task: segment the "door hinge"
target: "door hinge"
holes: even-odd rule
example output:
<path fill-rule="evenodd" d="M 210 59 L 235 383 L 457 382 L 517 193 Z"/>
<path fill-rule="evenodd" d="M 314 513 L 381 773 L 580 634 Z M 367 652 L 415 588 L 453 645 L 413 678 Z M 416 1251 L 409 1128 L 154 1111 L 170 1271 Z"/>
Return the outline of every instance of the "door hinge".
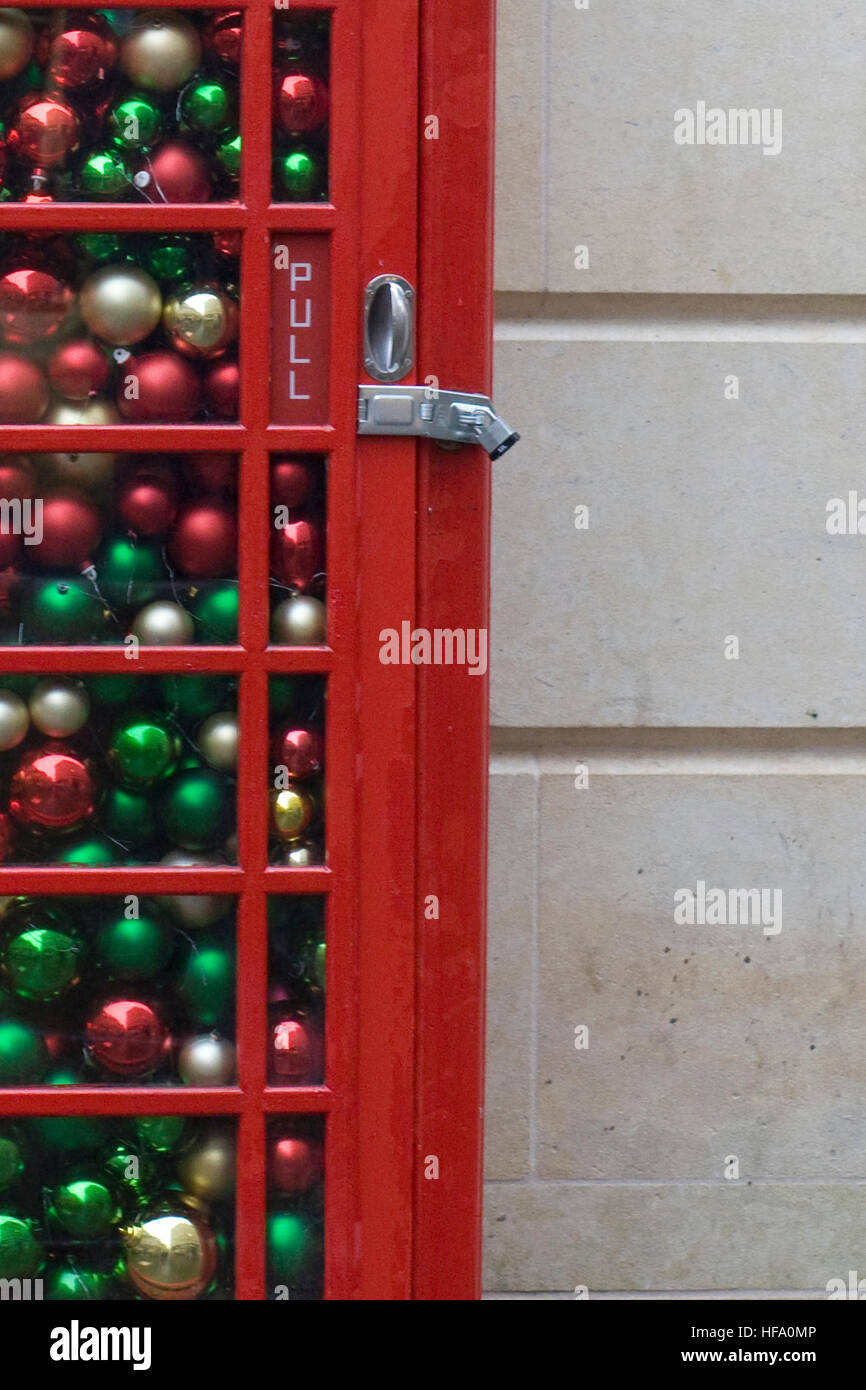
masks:
<path fill-rule="evenodd" d="M 492 459 L 499 459 L 521 438 L 496 412 L 490 399 L 484 395 L 438 390 L 425 386 L 389 386 L 360 384 L 358 401 L 358 432 L 362 435 L 418 436 L 455 444 L 473 444 L 482 446 Z"/>

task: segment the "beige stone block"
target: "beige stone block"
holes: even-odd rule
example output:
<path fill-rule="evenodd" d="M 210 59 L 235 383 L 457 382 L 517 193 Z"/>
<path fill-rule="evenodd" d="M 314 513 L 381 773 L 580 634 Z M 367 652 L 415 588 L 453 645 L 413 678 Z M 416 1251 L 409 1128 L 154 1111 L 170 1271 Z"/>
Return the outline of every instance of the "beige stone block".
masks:
<path fill-rule="evenodd" d="M 544 85 L 545 0 L 497 0 L 496 173 L 495 223 L 496 227 L 495 284 L 501 290 L 543 290 L 545 248 L 543 227 L 545 184 L 543 121 L 547 96 Z"/>
<path fill-rule="evenodd" d="M 864 342 L 740 341 L 582 341 L 574 324 L 564 323 L 551 338 L 516 327 L 498 344 L 497 401 L 523 441 L 495 465 L 493 530 L 492 717 L 494 725 L 561 728 L 584 725 L 775 726 L 835 727 L 866 724 L 866 689 L 860 657 L 866 638 L 866 535 L 828 535 L 827 503 L 855 491 L 866 500 L 861 457 L 866 428 Z M 589 529 L 574 529 L 577 506 L 589 507 Z M 726 638 L 738 638 L 739 660 L 726 660 Z M 725 399 L 726 382 L 736 375 L 740 399 Z"/>
<path fill-rule="evenodd" d="M 731 1187 L 724 1175 L 736 1157 L 739 1180 L 863 1178 L 866 1168 L 863 1116 L 863 1059 L 866 1054 L 866 876 L 862 828 L 866 821 L 866 780 L 862 776 L 596 775 L 588 757 L 589 787 L 575 791 L 570 771 L 542 777 L 540 843 L 537 1171 L 545 1179 L 688 1179 Z M 774 890 L 764 920 L 691 926 L 674 920 L 675 893 L 706 888 Z M 574 1028 L 589 1028 L 589 1048 L 576 1050 Z"/>
<path fill-rule="evenodd" d="M 532 1004 L 534 921 L 538 888 L 536 871 L 538 782 L 534 775 L 506 770 L 495 765 L 490 786 L 490 858 L 489 875 L 485 1174 L 492 1179 L 521 1178 L 530 1171 L 530 1112 L 532 1076 Z"/>
<path fill-rule="evenodd" d="M 551 0 L 551 87 L 548 243 L 549 288 L 558 291 L 765 293 L 864 292 L 866 265 L 859 248 L 862 232 L 862 137 L 866 107 L 861 71 L 866 42 L 866 7 L 854 0 L 819 8 L 810 0 L 776 0 L 770 5 L 748 0 L 655 0 L 651 4 L 612 0 L 578 11 L 573 0 Z M 674 112 L 701 102 L 708 108 L 782 110 L 782 149 L 775 157 L 756 145 L 676 145 Z M 590 269 L 574 269 L 574 247 L 580 243 L 590 248 Z"/>

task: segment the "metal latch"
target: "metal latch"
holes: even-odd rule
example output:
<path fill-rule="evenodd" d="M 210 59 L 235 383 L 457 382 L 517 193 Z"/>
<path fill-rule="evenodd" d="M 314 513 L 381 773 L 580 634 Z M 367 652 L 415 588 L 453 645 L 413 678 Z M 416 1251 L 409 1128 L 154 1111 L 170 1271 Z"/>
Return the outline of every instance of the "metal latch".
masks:
<path fill-rule="evenodd" d="M 363 384 L 359 386 L 358 411 L 358 433 L 364 435 L 417 436 L 455 444 L 476 444 L 484 448 L 493 460 L 506 453 L 521 438 L 496 412 L 489 398 L 481 395 L 439 390 L 424 386 L 388 386 Z"/>

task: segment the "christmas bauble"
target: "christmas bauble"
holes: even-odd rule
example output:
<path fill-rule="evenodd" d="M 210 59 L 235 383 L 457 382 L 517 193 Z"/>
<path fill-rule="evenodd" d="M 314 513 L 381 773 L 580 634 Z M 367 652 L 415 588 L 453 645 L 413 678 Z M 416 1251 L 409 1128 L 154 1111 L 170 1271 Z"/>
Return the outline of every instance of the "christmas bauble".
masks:
<path fill-rule="evenodd" d="M 0 277 L 0 329 L 8 342 L 19 344 L 29 344 L 40 342 L 56 333 L 68 317 L 74 301 L 72 289 L 56 277 L 42 270 L 25 268 L 11 271 Z"/>
<path fill-rule="evenodd" d="M 80 167 L 79 180 L 82 193 L 89 199 L 96 201 L 116 201 L 122 199 L 132 184 L 132 180 L 121 155 L 115 150 L 90 152 Z"/>
<path fill-rule="evenodd" d="M 42 568 L 63 569 L 80 569 L 91 562 L 100 539 L 102 525 L 99 510 L 89 496 L 82 491 L 69 488 L 55 491 L 44 497 L 42 509 L 42 538 L 29 547 L 33 561 Z"/>
<path fill-rule="evenodd" d="M 321 1034 L 310 1018 L 301 1018 L 280 1004 L 269 1009 L 270 1021 L 269 1074 L 275 1084 L 290 1086 L 314 1084 L 320 1079 L 323 1053 Z"/>
<path fill-rule="evenodd" d="M 102 835 L 93 834 L 77 836 L 65 844 L 52 856 L 51 863 L 72 867 L 83 867 L 90 868 L 111 866 L 120 862 L 119 847 Z"/>
<path fill-rule="evenodd" d="M 181 894 L 161 896 L 161 903 L 177 924 L 188 930 L 200 930 L 214 925 L 223 919 L 231 909 L 232 901 L 228 896 L 217 894 Z M 160 863 L 171 868 L 185 868 L 217 865 L 221 861 L 209 859 L 205 856 L 197 856 L 175 851 L 163 857 Z"/>
<path fill-rule="evenodd" d="M 206 1290 L 214 1275 L 217 1265 L 216 1243 L 209 1225 L 201 1214 L 184 1211 L 167 1211 L 142 1217 L 137 1225 L 121 1229 L 126 1272 L 135 1290 L 146 1298 L 161 1301 L 187 1301 L 197 1297 Z"/>
<path fill-rule="evenodd" d="M 155 542 L 129 537 L 113 537 L 108 540 L 97 558 L 97 568 L 99 588 L 106 601 L 114 607 L 145 605 L 158 596 L 161 583 L 167 581 L 168 577 L 160 546 Z"/>
<path fill-rule="evenodd" d="M 278 158 L 276 166 L 276 180 L 279 191 L 290 201 L 302 201 L 310 198 L 316 192 L 320 182 L 320 171 L 317 161 L 309 151 L 297 149 Z"/>
<path fill-rule="evenodd" d="M 92 1153 L 102 1148 L 107 1139 L 107 1126 L 104 1120 L 95 1116 L 67 1116 L 45 1115 L 27 1121 L 28 1130 L 32 1133 L 35 1147 L 49 1151 L 57 1150 L 62 1153 Z M 52 1068 L 44 1079 L 45 1084 L 53 1086 L 80 1085 L 87 1079 L 84 1074 L 70 1068 L 61 1066 Z"/>
<path fill-rule="evenodd" d="M 207 367 L 204 380 L 204 392 L 207 405 L 214 414 L 223 419 L 237 419 L 239 401 L 240 379 L 238 362 L 220 360 Z"/>
<path fill-rule="evenodd" d="M 151 146 L 160 133 L 162 122 L 162 116 L 158 106 L 145 97 L 129 96 L 113 108 L 108 117 L 108 129 L 115 145 L 126 151 L 137 151 Z"/>
<path fill-rule="evenodd" d="M 184 1116 L 171 1115 L 135 1117 L 134 1128 L 137 1139 L 148 1149 L 155 1153 L 168 1154 L 177 1149 L 186 1134 L 186 1121 Z"/>
<path fill-rule="evenodd" d="M 294 786 L 287 789 L 273 792 L 271 796 L 271 828 L 274 835 L 282 841 L 290 841 L 302 837 L 316 818 L 317 808 L 314 799 L 308 792 Z"/>
<path fill-rule="evenodd" d="M 36 1235 L 33 1223 L 7 1214 L 0 1214 L 0 1280 L 29 1278 L 37 1274 L 43 1262 L 44 1251 Z"/>
<path fill-rule="evenodd" d="M 177 512 L 177 485 L 174 477 L 168 469 L 158 471 L 145 463 L 129 473 L 119 487 L 116 498 L 117 515 L 139 536 L 150 536 L 163 535 L 170 527 Z"/>
<path fill-rule="evenodd" d="M 228 260 L 240 258 L 242 247 L 242 238 L 240 233 L 236 231 L 223 231 L 213 233 L 213 246 L 218 255 Z"/>
<path fill-rule="evenodd" d="M 184 474 L 195 494 L 220 495 L 227 497 L 237 495 L 237 460 L 234 455 L 214 452 L 201 452 L 184 456 L 181 460 Z"/>
<path fill-rule="evenodd" d="M 182 14 L 168 10 L 156 10 L 136 14 L 129 30 L 122 40 L 120 54 L 121 67 L 133 83 L 148 91 L 174 92 L 190 79 L 198 67 L 201 57 L 201 44 L 197 30 Z"/>
<path fill-rule="evenodd" d="M 148 269 L 160 283 L 172 285 L 192 281 L 195 258 L 195 245 L 190 238 L 172 234 L 155 238 L 150 244 L 145 254 L 145 263 Z"/>
<path fill-rule="evenodd" d="M 324 742 L 321 735 L 314 729 L 290 726 L 280 730 L 272 739 L 272 755 L 274 766 L 285 767 L 293 780 L 303 780 L 321 773 L 324 763 Z"/>
<path fill-rule="evenodd" d="M 322 531 L 319 523 L 305 519 L 298 519 L 275 531 L 272 541 L 271 560 L 274 577 L 289 588 L 300 590 L 306 590 L 322 570 L 324 562 L 324 551 Z"/>
<path fill-rule="evenodd" d="M 269 1179 L 282 1193 L 293 1194 L 306 1191 L 322 1180 L 323 1172 L 323 1151 L 320 1141 L 299 1136 L 285 1136 L 274 1140 L 269 1153 Z"/>
<path fill-rule="evenodd" d="M 90 713 L 90 698 L 84 685 L 77 679 L 62 677 L 46 677 L 36 685 L 29 698 L 29 713 L 33 726 L 42 733 L 53 738 L 66 738 L 78 732 L 86 723 Z"/>
<path fill-rule="evenodd" d="M 273 611 L 271 618 L 271 635 L 274 643 L 292 645 L 317 645 L 325 642 L 327 611 L 324 603 L 308 595 L 294 595 L 282 601 Z"/>
<path fill-rule="evenodd" d="M 54 388 L 61 396 L 76 402 L 83 401 L 106 386 L 110 377 L 110 366 L 106 355 L 92 339 L 72 339 L 56 348 L 49 359 L 47 368 L 49 380 Z M 78 417 L 74 420 L 49 420 L 50 423 L 81 423 L 80 412 L 76 412 Z M 103 402 L 103 409 L 107 406 L 115 420 L 118 415 L 109 402 Z M 93 423 L 111 423 L 104 419 Z"/>
<path fill-rule="evenodd" d="M 41 641 L 51 643 L 71 643 L 95 637 L 104 625 L 103 607 L 88 584 L 75 578 L 35 581 L 26 591 L 23 606 L 23 622 L 28 641 Z"/>
<path fill-rule="evenodd" d="M 217 1028 L 226 1023 L 232 1014 L 235 988 L 235 975 L 232 956 L 217 937 L 198 937 L 178 980 L 178 992 L 195 1020 L 205 1028 Z"/>
<path fill-rule="evenodd" d="M 180 111 L 183 122 L 193 130 L 213 134 L 226 130 L 232 121 L 234 105 L 232 90 L 228 84 L 214 79 L 198 79 L 181 94 Z"/>
<path fill-rule="evenodd" d="M 18 75 L 27 65 L 33 52 L 34 38 L 31 20 L 25 12 L 19 9 L 5 8 L 0 11 L 0 81 L 6 82 Z"/>
<path fill-rule="evenodd" d="M 197 1136 L 193 1145 L 179 1156 L 176 1165 L 177 1172 L 185 1190 L 206 1203 L 224 1201 L 232 1195 L 235 1185 L 235 1145 L 233 1137 L 222 1128 L 214 1128 Z"/>
<path fill-rule="evenodd" d="M 43 926 L 34 924 L 12 936 L 5 942 L 3 950 L 3 965 L 5 975 L 13 992 L 21 998 L 32 1000 L 50 1000 L 58 997 L 78 981 L 81 947 L 73 936 L 52 926 Z"/>
<path fill-rule="evenodd" d="M 217 147 L 216 156 L 218 162 L 228 176 L 234 179 L 239 179 L 242 155 L 242 138 L 240 134 L 232 134 L 223 139 Z"/>
<path fill-rule="evenodd" d="M 275 458 L 271 471 L 271 501 L 273 506 L 281 505 L 293 509 L 303 506 L 314 492 L 318 479 L 318 472 L 316 466 L 308 460 L 287 455 Z"/>
<path fill-rule="evenodd" d="M 122 370 L 117 397 L 118 407 L 125 418 L 138 422 L 181 422 L 190 420 L 198 408 L 200 397 L 200 382 L 193 366 L 176 352 L 157 350 L 129 359 Z"/>
<path fill-rule="evenodd" d="M 283 131 L 290 134 L 307 133 L 320 128 L 327 119 L 329 102 L 327 87 L 321 79 L 312 73 L 300 71 L 294 64 L 285 72 L 276 74 L 274 109 L 277 122 Z"/>
<path fill-rule="evenodd" d="M 149 978 L 165 969 L 172 954 L 173 942 L 171 933 L 158 911 L 151 907 L 141 907 L 139 917 L 129 919 L 122 910 L 113 912 L 97 932 L 93 948 L 96 959 L 110 975 L 121 980 L 135 980 Z"/>
<path fill-rule="evenodd" d="M 7 689 L 0 689 L 0 751 L 4 752 L 18 746 L 25 738 L 29 728 L 29 711 L 27 705 L 18 694 Z"/>
<path fill-rule="evenodd" d="M 140 1000 L 116 999 L 101 1006 L 87 1022 L 85 1030 L 85 1049 L 90 1058 L 99 1066 L 114 1075 L 129 1077 L 140 1077 L 151 1074 L 159 1068 L 167 1058 L 170 1047 L 170 1038 L 167 1028 L 153 1006 Z"/>
<path fill-rule="evenodd" d="M 174 770 L 181 752 L 180 738 L 169 722 L 160 716 L 144 715 L 123 721 L 115 728 L 109 744 L 109 760 L 119 780 L 133 787 L 150 786 L 162 780 Z"/>
<path fill-rule="evenodd" d="M 78 119 L 71 107 L 58 100 L 31 95 L 21 103 L 16 123 L 7 135 L 8 148 L 36 169 L 49 170 L 60 166 L 78 146 L 80 133 Z"/>
<path fill-rule="evenodd" d="M 158 285 L 147 272 L 127 264 L 106 265 L 92 273 L 85 281 L 79 293 L 79 308 L 85 324 L 95 336 L 112 345 L 128 347 L 141 341 L 151 333 L 160 321 L 162 310 L 162 299 Z"/>
<path fill-rule="evenodd" d="M 44 1295 L 45 1299 L 51 1301 L 66 1301 L 105 1300 L 111 1297 L 114 1282 L 111 1274 L 98 1270 L 83 1267 L 77 1256 L 73 1267 L 59 1266 L 49 1269 L 45 1274 Z"/>
<path fill-rule="evenodd" d="M 41 1031 L 29 1024 L 16 1020 L 0 1021 L 0 1086 L 32 1085 L 41 1082 L 49 1063 L 49 1055 Z"/>
<path fill-rule="evenodd" d="M 190 603 L 190 609 L 198 625 L 201 640 L 207 643 L 223 644 L 237 642 L 238 632 L 239 590 L 237 584 L 226 584 L 200 589 Z"/>
<path fill-rule="evenodd" d="M 233 797 L 228 779 L 208 767 L 178 773 L 168 783 L 160 799 L 160 821 L 168 840 L 181 848 L 191 850 L 203 850 L 215 848 L 229 832 L 233 818 Z"/>
<path fill-rule="evenodd" d="M 319 842 L 312 840 L 292 840 L 286 844 L 286 848 L 280 852 L 274 862 L 290 868 L 307 868 L 319 865 L 324 862 L 323 848 Z"/>
<path fill-rule="evenodd" d="M 47 56 L 47 74 L 50 86 L 68 92 L 81 92 L 105 80 L 115 63 L 117 56 L 117 44 L 110 26 L 101 14 L 78 15 L 74 23 L 67 23 L 51 40 Z"/>
<path fill-rule="evenodd" d="M 238 321 L 238 310 L 236 302 L 217 286 L 199 286 L 185 289 L 167 300 L 163 312 L 163 322 L 174 347 L 191 357 L 211 357 L 221 352 L 237 337 Z"/>
<path fill-rule="evenodd" d="M 218 13 L 210 19 L 205 29 L 204 40 L 207 51 L 215 58 L 230 68 L 238 66 L 241 58 L 243 17 L 241 11 L 236 10 Z"/>
<path fill-rule="evenodd" d="M 95 1240 L 107 1234 L 121 1215 L 107 1187 L 96 1181 L 85 1179 L 75 1179 L 59 1185 L 52 1194 L 49 1213 L 69 1235 L 81 1240 Z"/>
<path fill-rule="evenodd" d="M 178 1054 L 178 1071 L 183 1084 L 198 1086 L 223 1086 L 231 1084 L 235 1080 L 236 1062 L 236 1049 L 231 1042 L 213 1033 L 186 1039 Z"/>
<path fill-rule="evenodd" d="M 314 1244 L 308 1220 L 302 1215 L 292 1212 L 271 1212 L 267 1221 L 267 1249 L 269 1270 L 278 1282 L 290 1283 L 302 1274 L 312 1255 Z"/>
<path fill-rule="evenodd" d="M 217 499 L 206 499 L 187 503 L 180 510 L 168 546 L 169 557 L 180 573 L 203 578 L 212 578 L 230 574 L 236 565 L 237 545 L 237 514 L 231 506 Z"/>
<path fill-rule="evenodd" d="M 226 677 L 185 673 L 181 675 L 167 675 L 159 679 L 159 691 L 161 703 L 175 714 L 178 719 L 185 723 L 198 723 L 209 714 L 230 706 L 233 702 L 235 683 Z"/>
<path fill-rule="evenodd" d="M 135 636 L 142 646 L 174 646 L 191 644 L 195 639 L 195 626 L 192 616 L 180 605 L 170 600 L 157 600 L 140 609 L 133 619 L 130 628 L 131 634 Z"/>
<path fill-rule="evenodd" d="M 144 793 L 121 787 L 112 787 L 107 790 L 100 809 L 101 822 L 107 834 L 122 843 L 135 847 L 141 846 L 154 838 L 157 832 L 155 809 L 150 798 Z"/>
<path fill-rule="evenodd" d="M 114 452 L 52 452 L 39 455 L 40 469 L 53 482 L 96 491 L 103 488 L 112 479 L 115 459 Z M 82 401 L 57 401 L 49 409 L 45 417 L 45 423 L 61 425 L 65 427 L 77 426 L 87 427 L 118 423 L 121 417 L 113 402 L 103 397 L 94 396 Z"/>
<path fill-rule="evenodd" d="M 19 823 L 33 830 L 54 831 L 69 831 L 81 825 L 92 815 L 95 808 L 96 787 L 89 761 L 67 747 L 63 741 L 46 743 L 26 752 L 20 757 L 10 782 L 9 811 Z"/>
<path fill-rule="evenodd" d="M 17 1130 L 10 1127 L 0 1132 L 0 1191 L 4 1190 L 17 1180 L 23 1173 L 25 1169 L 24 1148 L 22 1139 Z"/>
<path fill-rule="evenodd" d="M 197 746 L 208 765 L 218 771 L 231 773 L 237 769 L 239 750 L 239 728 L 237 714 L 231 711 L 225 711 L 209 716 L 198 729 L 195 736 Z"/>
<path fill-rule="evenodd" d="M 36 364 L 23 356 L 10 352 L 0 352 L 0 423 L 34 423 L 44 415 L 49 403 L 49 388 L 44 374 Z"/>
<path fill-rule="evenodd" d="M 155 200 L 168 203 L 205 203 L 211 198 L 212 182 L 210 166 L 205 156 L 192 144 L 183 140 L 167 140 L 154 149 L 146 169 L 136 176 L 136 184 Z"/>

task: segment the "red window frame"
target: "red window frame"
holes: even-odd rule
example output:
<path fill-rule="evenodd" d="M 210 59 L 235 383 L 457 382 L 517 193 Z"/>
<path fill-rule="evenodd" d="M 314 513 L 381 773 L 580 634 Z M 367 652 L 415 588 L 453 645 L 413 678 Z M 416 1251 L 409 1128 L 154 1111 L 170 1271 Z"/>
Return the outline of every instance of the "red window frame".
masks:
<path fill-rule="evenodd" d="M 301 0 L 291 9 L 332 13 L 330 202 L 302 205 L 272 203 L 270 141 L 271 0 L 234 0 L 246 17 L 241 75 L 242 182 L 238 204 L 185 205 L 0 205 L 0 230 L 239 230 L 244 233 L 241 272 L 241 406 L 238 424 L 161 426 L 5 426 L 3 450 L 111 449 L 161 452 L 218 449 L 240 454 L 240 643 L 227 647 L 142 648 L 134 672 L 228 672 L 240 675 L 241 758 L 238 789 L 239 866 L 213 869 L 0 867 L 0 895 L 205 892 L 238 894 L 237 1085 L 232 1087 L 29 1087 L 0 1090 L 0 1114 L 169 1113 L 234 1115 L 238 1121 L 235 1298 L 265 1298 L 265 1122 L 272 1115 L 326 1115 L 326 1299 L 453 1299 L 479 1296 L 488 681 L 450 667 L 383 667 L 377 632 L 407 619 L 427 627 L 488 627 L 489 463 L 478 448 L 449 453 L 411 440 L 356 438 L 356 382 L 362 379 L 360 310 L 363 285 L 385 269 L 418 284 L 420 319 L 415 381 L 434 373 L 444 387 L 490 391 L 493 0 Z M 316 232 L 331 239 L 331 418 L 317 426 L 273 426 L 262 366 L 270 358 L 270 235 Z M 270 893 L 324 894 L 328 940 L 327 1085 L 289 1089 L 266 1085 L 267 901 Z M 328 643 L 324 648 L 271 647 L 268 630 L 268 461 L 275 451 L 317 453 L 328 457 Z M 301 870 L 268 866 L 268 676 L 288 672 L 328 677 L 328 865 Z M 120 647 L 30 647 L 0 649 L 1 672 L 132 671 Z M 439 140 L 424 141 L 423 119 L 439 116 Z M 439 920 L 424 919 L 428 894 L 439 897 Z M 215 0 L 184 0 L 178 8 L 219 8 Z M 439 1159 L 439 1178 L 425 1177 L 429 1155 Z"/>

